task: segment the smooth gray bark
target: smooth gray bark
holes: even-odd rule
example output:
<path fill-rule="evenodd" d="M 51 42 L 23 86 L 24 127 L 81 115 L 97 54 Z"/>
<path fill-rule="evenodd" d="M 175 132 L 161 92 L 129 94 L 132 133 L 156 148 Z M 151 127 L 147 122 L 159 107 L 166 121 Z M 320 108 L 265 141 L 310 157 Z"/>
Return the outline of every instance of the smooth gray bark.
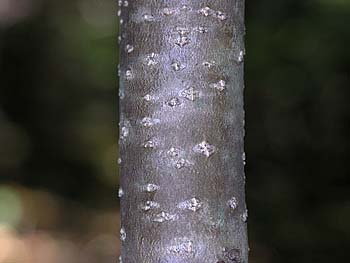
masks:
<path fill-rule="evenodd" d="M 119 193 L 121 200 L 121 231 L 122 249 L 121 258 L 123 263 L 175 263 L 217 263 L 248 262 L 247 222 L 247 211 L 245 202 L 244 153 L 243 66 L 244 44 L 244 0 L 194 0 L 190 1 L 156 0 L 119 1 L 122 29 L 120 39 L 121 58 L 120 71 L 120 144 L 121 187 Z"/>

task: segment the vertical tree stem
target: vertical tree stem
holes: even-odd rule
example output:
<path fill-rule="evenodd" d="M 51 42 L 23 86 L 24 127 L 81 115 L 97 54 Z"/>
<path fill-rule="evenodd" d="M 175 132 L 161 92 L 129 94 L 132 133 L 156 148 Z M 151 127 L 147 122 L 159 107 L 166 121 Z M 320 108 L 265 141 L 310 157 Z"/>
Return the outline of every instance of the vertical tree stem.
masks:
<path fill-rule="evenodd" d="M 155 263 L 178 262 L 189 263 L 248 262 L 248 249 L 246 223 L 247 211 L 245 202 L 244 155 L 243 65 L 244 45 L 244 0 L 195 0 L 189 1 L 119 0 L 122 29 L 120 39 L 121 54 L 120 81 L 120 121 L 121 185 L 120 189 L 122 226 L 121 230 L 122 250 L 121 258 L 124 263 Z"/>

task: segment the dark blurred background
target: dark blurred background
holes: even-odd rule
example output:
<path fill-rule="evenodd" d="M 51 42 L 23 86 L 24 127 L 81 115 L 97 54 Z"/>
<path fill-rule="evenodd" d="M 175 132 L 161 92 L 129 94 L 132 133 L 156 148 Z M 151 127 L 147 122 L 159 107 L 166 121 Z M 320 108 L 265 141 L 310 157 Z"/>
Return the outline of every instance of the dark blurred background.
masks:
<path fill-rule="evenodd" d="M 117 157 L 117 41 L 116 2 L 111 0 L 72 0 L 68 1 L 38 0 L 0 0 L 0 263 L 35 263 L 116 262 L 119 252 L 118 229 L 119 225 L 117 191 L 118 182 L 116 161 Z M 249 210 L 249 232 L 251 251 L 251 263 L 311 263 L 348 262 L 350 247 L 349 146 L 350 34 L 350 0 L 247 0 L 246 73 L 245 105 L 246 111 L 247 194 Z"/>

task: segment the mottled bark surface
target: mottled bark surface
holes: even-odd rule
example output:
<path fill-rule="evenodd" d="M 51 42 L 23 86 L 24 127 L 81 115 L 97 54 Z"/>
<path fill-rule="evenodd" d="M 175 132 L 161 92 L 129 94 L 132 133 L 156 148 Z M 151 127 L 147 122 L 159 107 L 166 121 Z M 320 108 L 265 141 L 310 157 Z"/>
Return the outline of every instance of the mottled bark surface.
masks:
<path fill-rule="evenodd" d="M 243 147 L 244 127 L 243 92 L 244 18 L 244 0 L 194 0 L 190 1 L 156 0 L 119 1 L 122 28 L 120 42 L 121 54 L 120 77 L 120 146 L 121 186 L 120 190 L 122 226 L 121 231 L 122 248 L 121 259 L 123 263 L 164 263 L 169 262 L 197 263 L 248 262 L 248 249 L 246 224 L 247 218 L 244 187 L 244 151 Z"/>

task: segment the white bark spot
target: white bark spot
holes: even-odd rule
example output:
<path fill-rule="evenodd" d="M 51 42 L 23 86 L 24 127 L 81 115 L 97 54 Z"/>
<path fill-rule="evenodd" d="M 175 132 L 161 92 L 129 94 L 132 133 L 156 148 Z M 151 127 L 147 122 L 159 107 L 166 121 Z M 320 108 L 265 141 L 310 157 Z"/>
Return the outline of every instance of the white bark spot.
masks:
<path fill-rule="evenodd" d="M 233 263 L 241 263 L 241 251 L 239 249 L 233 248 L 234 249 L 223 248 L 223 256 L 228 260 Z"/>
<path fill-rule="evenodd" d="M 240 50 L 242 51 L 239 51 L 239 52 L 236 59 L 238 63 L 242 63 L 244 60 L 244 55 L 245 55 L 244 51 Z"/>
<path fill-rule="evenodd" d="M 157 64 L 158 64 L 158 54 L 156 54 L 152 52 L 153 53 L 148 54 L 145 59 L 145 64 L 148 66 L 153 66 Z"/>
<path fill-rule="evenodd" d="M 202 202 L 198 199 L 194 197 L 188 200 L 186 200 L 178 204 L 178 208 L 182 209 L 186 210 L 184 209 L 190 210 L 195 212 L 201 208 L 202 206 Z"/>
<path fill-rule="evenodd" d="M 162 12 L 163 15 L 168 16 L 175 14 L 177 11 L 177 10 L 173 8 L 169 8 L 167 7 L 163 9 Z"/>
<path fill-rule="evenodd" d="M 119 198 L 123 197 L 124 193 L 123 189 L 120 187 L 119 186 L 118 192 L 118 196 Z"/>
<path fill-rule="evenodd" d="M 186 167 L 187 167 L 193 164 L 194 163 L 192 163 L 189 161 L 183 158 L 179 158 L 181 159 L 174 160 L 174 165 L 176 169 L 180 169 Z"/>
<path fill-rule="evenodd" d="M 143 17 L 144 20 L 148 22 L 151 22 L 155 20 L 154 16 L 150 14 L 144 14 Z"/>
<path fill-rule="evenodd" d="M 201 33 L 207 33 L 208 32 L 208 28 L 203 26 L 199 26 L 195 28 L 195 31 Z"/>
<path fill-rule="evenodd" d="M 121 130 L 121 139 L 125 139 L 128 135 L 129 133 L 129 129 L 126 127 L 122 127 Z"/>
<path fill-rule="evenodd" d="M 220 11 L 217 11 L 215 15 L 215 17 L 216 17 L 220 20 L 226 20 L 227 19 L 227 15 L 224 13 Z"/>
<path fill-rule="evenodd" d="M 168 249 L 167 249 L 169 253 L 177 254 L 187 256 L 194 256 L 195 254 L 195 249 L 192 241 L 186 238 L 182 238 L 180 239 L 176 239 L 174 243 L 176 243 L 173 245 L 168 247 Z"/>
<path fill-rule="evenodd" d="M 227 19 L 227 15 L 221 11 L 216 11 L 207 6 L 198 11 L 198 13 L 206 17 L 211 16 L 218 19 L 222 21 Z"/>
<path fill-rule="evenodd" d="M 126 48 L 127 53 L 129 53 L 133 52 L 134 48 L 133 45 L 129 44 L 128 45 L 127 43 Z"/>
<path fill-rule="evenodd" d="M 154 125 L 159 123 L 160 121 L 159 119 L 155 119 L 148 117 L 144 117 L 141 121 L 141 125 L 145 127 L 150 127 L 154 126 Z"/>
<path fill-rule="evenodd" d="M 204 141 L 200 143 L 193 148 L 194 152 L 202 154 L 206 156 L 207 157 L 209 157 L 216 152 L 216 147 L 212 145 L 205 141 Z"/>
<path fill-rule="evenodd" d="M 129 121 L 127 120 L 126 120 L 122 122 L 122 127 L 120 129 L 120 140 L 127 140 L 125 139 L 129 136 L 130 132 L 131 125 Z"/>
<path fill-rule="evenodd" d="M 152 209 L 156 209 L 160 207 L 159 203 L 158 203 L 154 201 L 146 201 L 141 207 L 142 210 L 144 211 L 148 211 Z"/>
<path fill-rule="evenodd" d="M 153 96 L 149 95 L 151 94 L 146 94 L 143 98 L 145 101 L 150 102 L 152 99 L 153 101 Z"/>
<path fill-rule="evenodd" d="M 180 47 L 184 47 L 186 45 L 190 43 L 190 39 L 186 36 L 179 36 L 175 43 L 177 45 Z"/>
<path fill-rule="evenodd" d="M 185 67 L 185 66 L 181 64 L 181 63 L 177 61 L 173 61 L 171 65 L 172 69 L 175 71 L 179 71 L 184 69 Z"/>
<path fill-rule="evenodd" d="M 180 150 L 174 147 L 171 147 L 169 151 L 168 150 L 168 155 L 172 157 L 178 157 L 180 154 Z"/>
<path fill-rule="evenodd" d="M 188 35 L 190 32 L 191 31 L 187 28 L 185 27 L 176 27 L 176 30 L 179 35 L 175 43 L 177 45 L 181 47 L 183 47 L 188 44 L 190 43 L 190 39 L 189 39 Z"/>
<path fill-rule="evenodd" d="M 233 210 L 235 210 L 237 208 L 238 204 L 238 202 L 236 198 L 234 197 L 232 197 L 227 203 L 229 207 Z"/>
<path fill-rule="evenodd" d="M 248 210 L 246 209 L 241 216 L 242 221 L 245 223 L 247 222 L 248 218 Z"/>
<path fill-rule="evenodd" d="M 120 239 L 123 243 L 126 239 L 126 232 L 123 226 L 120 230 Z"/>
<path fill-rule="evenodd" d="M 124 99 L 125 98 L 125 94 L 123 90 L 119 88 L 119 90 L 118 95 L 120 99 Z"/>
<path fill-rule="evenodd" d="M 178 219 L 178 216 L 175 214 L 170 214 L 166 212 L 164 212 L 164 211 L 160 213 L 155 216 L 155 217 L 151 220 L 155 222 L 162 223 L 168 221 L 173 221 Z"/>
<path fill-rule="evenodd" d="M 131 69 L 130 68 L 126 70 L 125 75 L 126 79 L 129 80 L 133 79 L 133 77 L 134 77 Z"/>
<path fill-rule="evenodd" d="M 207 6 L 199 10 L 199 13 L 207 17 L 208 16 L 212 14 L 213 12 L 213 10 Z"/>
<path fill-rule="evenodd" d="M 149 184 L 144 185 L 141 187 L 142 191 L 150 193 L 155 192 L 161 188 L 158 185 L 149 183 Z"/>
<path fill-rule="evenodd" d="M 167 105 L 171 107 L 175 107 L 181 105 L 181 103 L 179 99 L 175 97 L 176 98 L 172 98 L 166 102 Z"/>
<path fill-rule="evenodd" d="M 147 141 L 143 144 L 144 149 L 145 148 L 149 148 L 153 149 L 156 148 L 157 144 L 155 140 L 149 140 Z"/>
<path fill-rule="evenodd" d="M 217 63 L 214 61 L 206 61 L 202 63 L 202 65 L 210 69 L 212 67 Z"/>
<path fill-rule="evenodd" d="M 200 97 L 198 96 L 200 95 L 199 91 L 198 91 L 192 87 L 189 88 L 184 90 L 180 92 L 180 96 L 186 98 L 188 100 L 193 101 Z"/>
<path fill-rule="evenodd" d="M 223 91 L 226 87 L 226 81 L 222 80 L 220 80 L 216 83 L 214 83 L 210 84 L 210 87 L 215 89 L 219 91 Z"/>

